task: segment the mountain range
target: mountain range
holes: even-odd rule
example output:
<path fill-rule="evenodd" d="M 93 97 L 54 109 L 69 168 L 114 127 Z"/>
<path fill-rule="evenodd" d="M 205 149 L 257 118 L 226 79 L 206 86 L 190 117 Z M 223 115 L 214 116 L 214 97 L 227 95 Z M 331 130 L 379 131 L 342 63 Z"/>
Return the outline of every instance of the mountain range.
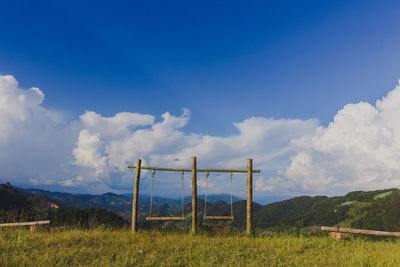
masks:
<path fill-rule="evenodd" d="M 33 194 L 14 188 L 11 184 L 7 183 L 5 184 L 0 184 L 0 222 L 13 222 L 26 221 L 47 220 L 51 221 L 52 226 L 70 226 L 87 228 L 102 225 L 106 225 L 110 227 L 121 227 L 127 225 L 127 221 L 118 215 L 105 209 L 87 207 L 82 209 L 76 209 L 62 206 L 60 202 L 55 203 L 52 199 L 42 194 Z"/>
<path fill-rule="evenodd" d="M 323 225 L 393 231 L 400 231 L 400 189 L 392 189 L 369 191 L 355 191 L 342 196 L 333 197 L 319 196 L 302 196 L 265 205 L 253 203 L 253 219 L 255 227 L 261 229 L 268 229 L 277 231 L 298 230 L 313 226 L 319 226 Z M 17 189 L 7 185 L 0 185 L 0 209 L 19 209 L 24 206 L 28 210 L 53 209 L 51 205 L 70 210 L 96 209 L 115 214 L 124 218 L 126 222 L 130 221 L 132 200 L 131 196 L 109 193 L 98 195 L 76 195 L 65 193 L 53 192 L 37 189 Z M 233 209 L 234 221 L 230 222 L 220 221 L 203 221 L 205 201 L 199 197 L 198 202 L 198 220 L 201 225 L 223 225 L 228 224 L 239 227 L 244 227 L 246 220 L 246 201 L 236 198 L 232 205 Z M 181 212 L 181 201 L 166 198 L 157 197 L 153 198 L 153 216 L 179 216 Z M 230 195 L 216 195 L 208 197 L 207 207 L 207 215 L 217 215 L 226 216 L 231 214 L 231 207 L 226 198 L 230 201 Z M 150 198 L 144 194 L 139 201 L 139 223 L 144 227 L 180 227 L 185 224 L 181 222 L 151 223 L 145 221 L 145 217 L 149 215 Z M 190 221 L 191 215 L 191 197 L 186 197 L 184 203 L 184 214 Z"/>
<path fill-rule="evenodd" d="M 120 195 L 112 193 L 107 193 L 99 195 L 81 194 L 73 194 L 58 192 L 54 192 L 38 189 L 31 189 L 17 188 L 29 194 L 46 196 L 52 201 L 59 204 L 61 206 L 75 209 L 92 208 L 102 208 L 111 211 L 129 221 L 131 220 L 132 200 L 132 194 L 124 194 Z M 155 196 L 153 198 L 152 210 L 156 212 L 168 212 L 173 213 L 180 209 L 182 200 L 180 199 L 174 199 Z M 139 196 L 139 214 L 144 215 L 150 210 L 150 196 L 144 194 Z M 217 201 L 222 201 L 226 203 L 230 203 L 230 194 L 213 194 L 207 196 L 207 203 L 213 203 Z M 191 196 L 184 197 L 184 205 L 191 203 Z M 235 196 L 232 196 L 233 202 L 242 200 Z M 205 199 L 205 195 L 200 195 L 198 199 Z"/>

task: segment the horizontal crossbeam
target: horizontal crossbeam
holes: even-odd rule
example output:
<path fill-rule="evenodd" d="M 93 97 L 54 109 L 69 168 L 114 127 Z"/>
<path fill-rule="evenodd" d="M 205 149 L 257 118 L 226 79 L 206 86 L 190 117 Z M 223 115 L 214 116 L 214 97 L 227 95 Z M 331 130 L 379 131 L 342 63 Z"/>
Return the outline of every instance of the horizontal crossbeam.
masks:
<path fill-rule="evenodd" d="M 187 219 L 184 217 L 146 217 L 146 221 L 184 221 Z"/>
<path fill-rule="evenodd" d="M 204 220 L 232 220 L 233 222 L 234 218 L 233 216 L 232 216 L 204 216 Z"/>
<path fill-rule="evenodd" d="M 0 224 L 0 227 L 15 226 L 30 226 L 37 225 L 50 224 L 50 220 L 45 220 L 47 221 L 42 221 L 28 222 L 12 223 L 4 223 Z"/>
<path fill-rule="evenodd" d="M 228 169 L 196 169 L 197 172 L 215 172 L 242 173 L 246 173 L 249 171 L 248 170 Z M 149 167 L 142 166 L 140 169 L 154 170 L 167 171 L 171 171 L 188 172 L 192 172 L 192 169 L 169 168 Z M 259 173 L 262 171 L 258 170 L 252 170 L 253 173 Z M 136 166 L 133 166 L 129 165 L 128 168 L 136 168 Z"/>

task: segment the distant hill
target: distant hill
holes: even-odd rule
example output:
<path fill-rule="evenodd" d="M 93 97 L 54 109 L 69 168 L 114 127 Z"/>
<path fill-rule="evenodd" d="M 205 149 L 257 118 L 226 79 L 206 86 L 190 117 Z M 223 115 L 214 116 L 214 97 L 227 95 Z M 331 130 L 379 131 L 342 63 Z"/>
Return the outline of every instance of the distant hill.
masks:
<path fill-rule="evenodd" d="M 230 203 L 231 199 L 230 198 L 230 194 L 212 194 L 207 196 L 207 202 L 210 203 L 214 203 L 218 201 L 222 201 L 226 203 Z M 243 200 L 244 199 L 234 196 L 232 196 L 232 201 L 235 202 Z M 198 195 L 198 198 L 204 200 L 205 200 L 205 195 Z M 191 201 L 191 197 L 188 197 L 184 199 L 188 201 L 187 203 L 190 203 Z"/>
<path fill-rule="evenodd" d="M 34 219 L 38 217 L 45 216 L 44 211 L 52 208 L 57 206 L 49 200 L 46 196 L 40 195 L 34 195 L 15 189 L 11 184 L 7 183 L 5 184 L 0 184 L 0 220 L 20 220 L 24 218 L 29 219 Z"/>
<path fill-rule="evenodd" d="M 366 192 L 360 191 L 351 192 L 344 196 L 333 197 L 319 196 L 312 197 L 302 196 L 265 205 L 253 203 L 253 218 L 255 227 L 265 229 L 278 230 L 299 229 L 311 226 L 318 226 L 325 225 L 329 226 L 352 227 L 392 231 L 400 231 L 400 189 L 387 189 Z M 101 195 L 75 195 L 32 189 L 28 189 L 29 192 L 46 196 L 50 202 L 72 208 L 80 207 L 101 208 L 114 212 L 129 221 L 131 217 L 131 197 L 109 193 Z M 234 197 L 233 214 L 235 218 L 233 222 L 211 221 L 202 221 L 204 210 L 204 196 L 200 196 L 198 200 L 198 213 L 200 224 L 208 225 L 217 224 L 224 225 L 228 223 L 234 226 L 245 227 L 246 219 L 246 201 Z M 181 212 L 181 201 L 166 198 L 154 197 L 153 202 L 153 216 L 179 216 Z M 207 215 L 230 215 L 230 195 L 212 195 L 208 197 Z M 139 223 L 145 227 L 182 226 L 186 222 L 150 223 L 144 221 L 145 217 L 149 215 L 150 197 L 142 194 L 139 203 Z M 185 197 L 184 213 L 190 220 L 191 210 L 191 197 Z M 4 205 L 14 206 L 24 205 L 24 198 Z M 38 198 L 37 201 L 44 203 L 43 199 Z"/>
<path fill-rule="evenodd" d="M 351 192 L 344 196 L 336 197 L 317 196 L 313 197 L 305 196 L 298 197 L 283 201 L 273 203 L 266 205 L 253 204 L 253 217 L 255 228 L 278 230 L 299 229 L 312 226 L 334 226 L 360 228 L 393 231 L 400 231 L 400 190 L 396 189 L 388 189 L 365 192 L 361 191 Z M 245 226 L 246 218 L 246 200 L 233 203 L 235 220 L 231 224 L 243 227 Z M 228 215 L 230 205 L 222 202 L 217 202 L 207 207 L 207 211 L 224 215 Z"/>
<path fill-rule="evenodd" d="M 39 195 L 43 195 L 47 197 L 52 201 L 62 206 L 72 208 L 102 208 L 114 212 L 129 221 L 131 219 L 132 201 L 132 194 L 124 194 L 120 195 L 112 193 L 107 193 L 99 195 L 81 194 L 73 194 L 57 192 L 52 192 L 39 189 L 27 189 L 19 188 L 22 190 L 29 193 Z M 153 211 L 164 214 L 176 214 L 181 208 L 181 199 L 174 199 L 155 196 L 153 199 Z M 150 195 L 139 195 L 139 214 L 142 216 L 147 216 L 150 208 Z M 213 203 L 217 201 L 223 201 L 230 204 L 230 194 L 213 194 L 206 197 L 209 203 Z M 191 196 L 189 196 L 184 198 L 184 205 L 191 203 Z M 233 196 L 233 201 L 237 201 L 241 200 L 240 198 Z M 204 199 L 205 195 L 199 195 L 198 199 Z"/>
<path fill-rule="evenodd" d="M 54 201 L 56 201 L 56 203 L 65 207 L 74 208 L 97 208 L 100 206 L 93 203 L 91 203 L 86 200 L 78 195 L 70 194 L 68 193 L 54 192 L 38 189 L 30 189 L 18 188 L 19 190 L 32 194 L 37 195 L 41 195 L 45 196 Z"/>
<path fill-rule="evenodd" d="M 226 203 L 230 203 L 230 194 L 212 194 L 207 196 L 207 202 L 212 203 L 216 202 L 217 201 L 223 201 Z M 154 202 L 171 203 L 177 203 L 175 204 L 181 203 L 181 199 L 176 199 L 159 197 L 157 196 L 158 197 L 153 197 L 153 204 Z M 143 195 L 139 195 L 139 200 L 150 200 L 151 196 L 142 194 Z M 192 198 L 190 197 L 192 196 L 188 196 L 184 197 L 184 204 L 192 203 L 191 202 Z M 233 195 L 232 198 L 233 202 L 239 201 L 243 199 Z M 128 193 L 130 194 L 122 194 L 121 196 L 132 198 L 132 193 Z M 204 194 L 202 195 L 197 195 L 198 199 L 200 199 L 205 200 L 205 196 Z"/>
<path fill-rule="evenodd" d="M 50 220 L 52 225 L 72 226 L 85 227 L 90 227 L 98 225 L 105 225 L 111 227 L 120 227 L 127 225 L 127 221 L 115 214 L 107 210 L 98 208 L 86 207 L 82 209 L 72 209 L 61 204 L 61 202 L 56 203 L 50 198 L 43 194 L 34 194 L 14 188 L 11 184 L 7 183 L 8 184 L 0 184 L 0 222 L 7 222 L 29 221 L 36 220 Z M 66 196 L 62 194 L 62 198 L 66 199 Z M 63 193 L 55 193 L 55 195 L 61 194 Z M 37 190 L 42 193 L 42 190 Z"/>
<path fill-rule="evenodd" d="M 367 192 L 359 191 L 351 192 L 341 197 L 330 197 L 322 196 L 310 197 L 304 196 L 263 206 L 256 210 L 254 214 L 255 220 L 255 225 L 260 227 L 285 228 L 301 228 L 316 225 L 321 225 L 347 227 L 355 227 L 382 230 L 395 230 L 399 228 L 400 224 L 400 211 L 394 213 L 394 207 L 400 207 L 400 191 L 397 189 L 387 189 Z"/>
<path fill-rule="evenodd" d="M 264 205 L 253 203 L 253 219 L 255 227 L 261 229 L 268 229 L 276 231 L 298 230 L 304 228 L 312 226 L 335 226 L 359 228 L 392 231 L 400 231 L 400 190 L 396 189 L 388 189 L 365 192 L 361 191 L 351 192 L 344 196 L 336 197 L 317 196 L 313 197 L 305 196 L 298 197 L 287 200 Z M 212 224 L 223 225 L 230 224 L 234 226 L 245 227 L 246 221 L 246 200 L 233 202 L 233 209 L 234 221 L 229 223 L 221 221 L 202 221 L 204 213 L 204 201 L 198 201 L 198 206 L 199 220 L 201 224 L 214 225 Z M 218 201 L 207 205 L 207 215 L 220 215 L 225 216 L 230 215 L 230 205 L 222 201 Z M 191 209 L 191 204 L 185 205 L 185 213 L 190 215 Z"/>
<path fill-rule="evenodd" d="M 124 195 L 120 195 L 112 193 L 107 193 L 99 195 L 81 194 L 73 194 L 57 192 L 53 192 L 37 189 L 19 189 L 32 194 L 45 196 L 56 204 L 73 209 L 94 208 L 98 208 L 105 209 L 119 215 L 129 222 L 131 220 L 132 198 Z M 165 198 L 155 197 L 153 200 L 153 210 L 162 210 L 166 211 L 171 210 L 176 210 L 179 201 Z M 139 212 L 144 213 L 148 212 L 150 204 L 150 198 L 146 196 L 140 198 L 139 205 Z"/>

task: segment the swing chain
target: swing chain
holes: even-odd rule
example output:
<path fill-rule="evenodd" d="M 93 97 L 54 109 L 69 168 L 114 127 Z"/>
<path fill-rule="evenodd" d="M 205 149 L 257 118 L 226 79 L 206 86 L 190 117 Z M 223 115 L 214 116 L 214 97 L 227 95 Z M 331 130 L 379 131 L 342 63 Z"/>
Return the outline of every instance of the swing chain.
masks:
<path fill-rule="evenodd" d="M 230 193 L 231 210 L 230 216 L 234 217 L 233 216 L 233 208 L 232 193 L 232 178 L 233 174 L 234 173 L 230 172 L 230 191 L 231 195 Z"/>
<path fill-rule="evenodd" d="M 182 171 L 181 176 L 182 189 L 181 190 L 181 196 L 182 200 L 181 198 L 182 204 L 182 217 L 184 217 L 184 171 Z"/>
<path fill-rule="evenodd" d="M 153 170 L 152 175 L 152 188 L 151 193 L 150 208 L 149 217 L 153 216 L 152 215 L 152 210 L 153 200 L 154 188 L 155 174 L 155 170 Z"/>
<path fill-rule="evenodd" d="M 208 181 L 209 173 L 207 170 L 205 179 L 206 185 L 205 198 L 204 213 L 204 219 L 207 215 L 207 201 L 208 185 Z"/>

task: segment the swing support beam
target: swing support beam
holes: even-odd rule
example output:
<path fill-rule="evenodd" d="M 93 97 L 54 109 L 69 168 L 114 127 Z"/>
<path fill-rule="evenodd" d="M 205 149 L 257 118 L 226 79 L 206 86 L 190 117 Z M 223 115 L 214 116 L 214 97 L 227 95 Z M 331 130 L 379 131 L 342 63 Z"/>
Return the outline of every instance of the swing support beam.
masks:
<path fill-rule="evenodd" d="M 248 170 L 232 169 L 196 169 L 197 172 L 218 172 L 237 173 L 248 173 Z M 170 171 L 183 172 L 192 172 L 192 169 L 174 168 L 167 168 L 151 167 L 147 167 L 143 166 L 139 169 L 150 170 Z M 254 170 L 251 172 L 255 173 L 259 173 L 262 171 L 260 170 Z M 136 168 L 136 166 L 133 166 L 129 165 L 128 168 Z"/>
<path fill-rule="evenodd" d="M 179 172 L 192 172 L 192 233 L 197 234 L 197 172 L 217 172 L 240 173 L 247 173 L 247 201 L 246 228 L 247 234 L 252 234 L 253 230 L 253 211 L 253 205 L 252 201 L 253 197 L 253 190 L 252 186 L 253 182 L 253 173 L 260 173 L 260 170 L 253 170 L 253 164 L 252 159 L 247 159 L 247 170 L 233 169 L 197 169 L 196 165 L 196 157 L 192 157 L 192 169 L 176 168 L 169 168 L 151 167 L 141 166 L 141 160 L 137 158 L 136 166 L 129 165 L 128 168 L 132 168 L 136 169 L 135 174 L 132 211 L 132 223 L 131 228 L 133 233 L 137 232 L 138 197 L 139 187 L 140 173 L 142 169 L 147 170 L 172 171 Z M 183 217 L 147 217 L 146 221 L 169 221 L 173 220 L 178 221 L 182 221 L 186 219 Z M 233 216 L 207 216 L 207 220 L 233 220 Z"/>

